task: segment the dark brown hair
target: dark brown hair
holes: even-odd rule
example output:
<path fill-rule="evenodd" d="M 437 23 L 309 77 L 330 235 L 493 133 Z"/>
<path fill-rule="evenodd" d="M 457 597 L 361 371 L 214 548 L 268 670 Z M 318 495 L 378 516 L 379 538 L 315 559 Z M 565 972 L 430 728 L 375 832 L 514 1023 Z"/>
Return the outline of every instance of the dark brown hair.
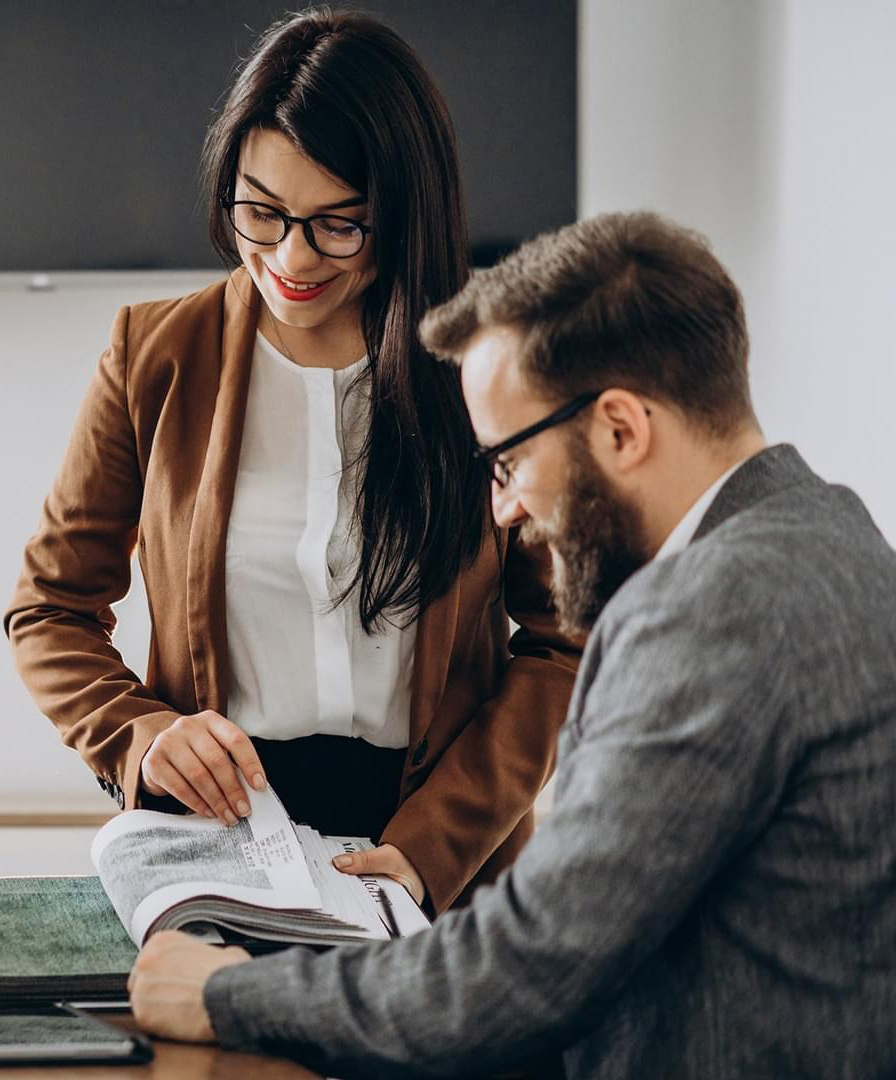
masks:
<path fill-rule="evenodd" d="M 456 358 L 479 328 L 501 325 L 516 327 L 523 335 L 520 366 L 539 388 L 558 401 L 611 385 L 636 391 L 673 405 L 711 434 L 725 435 L 753 415 L 747 375 L 748 341 L 741 294 L 702 236 L 651 213 L 610 214 L 573 224 L 527 243 L 492 269 L 477 271 L 459 295 L 427 314 L 421 326 L 421 338 L 430 350 L 446 358 Z"/>
<path fill-rule="evenodd" d="M 378 21 L 358 13 L 332 13 L 325 7 L 290 16 L 265 31 L 240 73 L 206 139 L 203 162 L 213 244 L 229 264 L 240 261 L 221 200 L 231 198 L 242 139 L 253 128 L 278 130 L 327 171 L 368 197 L 377 275 L 364 297 L 363 329 L 371 368 L 372 418 L 359 465 L 363 478 L 355 523 L 360 535 L 361 555 L 357 574 L 339 602 L 357 587 L 363 627 L 370 632 L 385 619 L 410 616 L 444 592 L 480 549 L 487 528 L 487 477 L 472 459 L 473 436 L 461 396 L 457 372 L 436 361 L 420 344 L 416 328 L 426 308 L 453 296 L 468 278 L 469 248 L 454 132 L 441 95 L 408 44 Z"/>

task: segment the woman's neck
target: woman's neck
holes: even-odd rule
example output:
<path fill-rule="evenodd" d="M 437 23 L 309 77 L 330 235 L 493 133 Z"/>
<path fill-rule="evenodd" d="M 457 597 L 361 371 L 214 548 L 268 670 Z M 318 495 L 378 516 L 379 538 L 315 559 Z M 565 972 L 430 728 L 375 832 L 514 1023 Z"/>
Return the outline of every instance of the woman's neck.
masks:
<path fill-rule="evenodd" d="M 294 327 L 277 320 L 263 303 L 258 328 L 269 344 L 299 366 L 340 370 L 350 366 L 364 355 L 366 348 L 360 320 L 360 307 L 352 312 L 346 312 L 344 318 L 328 320 L 324 325 L 311 327 Z"/>

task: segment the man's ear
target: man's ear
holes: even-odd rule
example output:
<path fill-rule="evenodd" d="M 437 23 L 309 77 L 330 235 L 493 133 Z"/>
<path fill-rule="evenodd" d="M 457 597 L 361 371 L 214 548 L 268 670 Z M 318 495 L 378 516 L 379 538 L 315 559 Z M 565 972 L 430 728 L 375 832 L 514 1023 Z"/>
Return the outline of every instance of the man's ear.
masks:
<path fill-rule="evenodd" d="M 624 476 L 642 464 L 650 450 L 652 439 L 652 429 L 650 421 L 650 407 L 638 396 L 628 390 L 613 388 L 604 392 L 595 404 L 589 437 L 592 452 L 599 463 L 606 471 Z"/>

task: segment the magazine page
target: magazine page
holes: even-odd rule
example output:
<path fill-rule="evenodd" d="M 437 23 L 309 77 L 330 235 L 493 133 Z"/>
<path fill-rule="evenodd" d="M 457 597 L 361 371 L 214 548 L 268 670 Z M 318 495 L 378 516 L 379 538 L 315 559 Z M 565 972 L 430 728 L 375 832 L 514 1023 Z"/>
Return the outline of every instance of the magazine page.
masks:
<path fill-rule="evenodd" d="M 396 924 L 402 936 L 410 936 L 431 926 L 431 922 L 402 884 L 385 875 L 359 875 L 356 880 L 361 882 L 374 901 L 378 915 L 387 928 L 390 923 L 384 911 L 380 891 L 384 892 L 391 904 Z M 343 853 L 370 849 L 374 847 L 370 840 L 361 838 L 328 836 L 320 838 L 328 847 L 330 857 Z M 325 904 L 324 889 L 319 886 Z"/>
<path fill-rule="evenodd" d="M 368 838 L 325 836 L 305 825 L 293 825 L 305 855 L 312 877 L 321 897 L 323 907 L 345 921 L 358 923 L 362 918 L 374 937 L 388 937 L 389 920 L 383 908 L 381 889 L 391 902 L 396 922 L 402 936 L 408 936 L 430 926 L 429 920 L 404 887 L 398 882 L 384 875 L 344 875 L 332 867 L 332 858 L 339 854 L 371 849 L 375 846 Z"/>
<path fill-rule="evenodd" d="M 384 924 L 380 919 L 378 908 L 359 877 L 342 874 L 332 866 L 332 856 L 343 849 L 330 843 L 330 838 L 323 836 L 314 829 L 305 825 L 293 825 L 298 839 L 305 854 L 309 871 L 320 895 L 323 908 L 344 922 L 362 926 L 370 937 L 385 938 L 389 936 Z"/>
<path fill-rule="evenodd" d="M 91 857 L 102 884 L 126 930 L 137 945 L 142 946 L 147 931 L 163 912 L 180 901 L 199 895 L 223 897 L 267 908 L 320 909 L 322 899 L 312 880 L 301 848 L 284 808 L 270 786 L 261 793 L 247 788 L 252 814 L 231 827 L 194 814 L 182 816 L 142 810 L 129 811 L 114 818 L 99 831 L 91 846 Z"/>

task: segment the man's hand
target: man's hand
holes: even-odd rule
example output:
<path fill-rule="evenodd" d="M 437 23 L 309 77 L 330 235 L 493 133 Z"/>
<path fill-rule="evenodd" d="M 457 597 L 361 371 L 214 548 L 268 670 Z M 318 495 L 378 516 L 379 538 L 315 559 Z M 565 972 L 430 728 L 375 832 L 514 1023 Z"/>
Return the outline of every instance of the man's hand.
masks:
<path fill-rule="evenodd" d="M 155 796 L 170 794 L 196 813 L 221 820 L 223 824 L 232 825 L 249 814 L 249 804 L 237 770 L 258 790 L 263 790 L 266 781 L 261 762 L 248 736 L 236 725 L 214 711 L 208 710 L 196 714 L 182 716 L 155 737 L 141 763 L 141 782 L 146 791 Z"/>
<path fill-rule="evenodd" d="M 244 949 L 236 947 L 220 948 L 198 942 L 185 933 L 174 931 L 161 931 L 153 935 L 138 955 L 127 983 L 133 1015 L 138 1026 L 149 1034 L 182 1041 L 199 1042 L 215 1042 L 215 1034 L 203 1000 L 203 988 L 208 977 L 219 968 L 248 961 L 252 958 Z"/>
<path fill-rule="evenodd" d="M 343 873 L 354 875 L 373 875 L 378 874 L 388 876 L 401 883 L 418 904 L 422 904 L 425 894 L 425 886 L 419 874 L 401 851 L 391 844 L 383 844 L 370 851 L 363 851 L 335 856 L 333 860 L 333 865 Z"/>

